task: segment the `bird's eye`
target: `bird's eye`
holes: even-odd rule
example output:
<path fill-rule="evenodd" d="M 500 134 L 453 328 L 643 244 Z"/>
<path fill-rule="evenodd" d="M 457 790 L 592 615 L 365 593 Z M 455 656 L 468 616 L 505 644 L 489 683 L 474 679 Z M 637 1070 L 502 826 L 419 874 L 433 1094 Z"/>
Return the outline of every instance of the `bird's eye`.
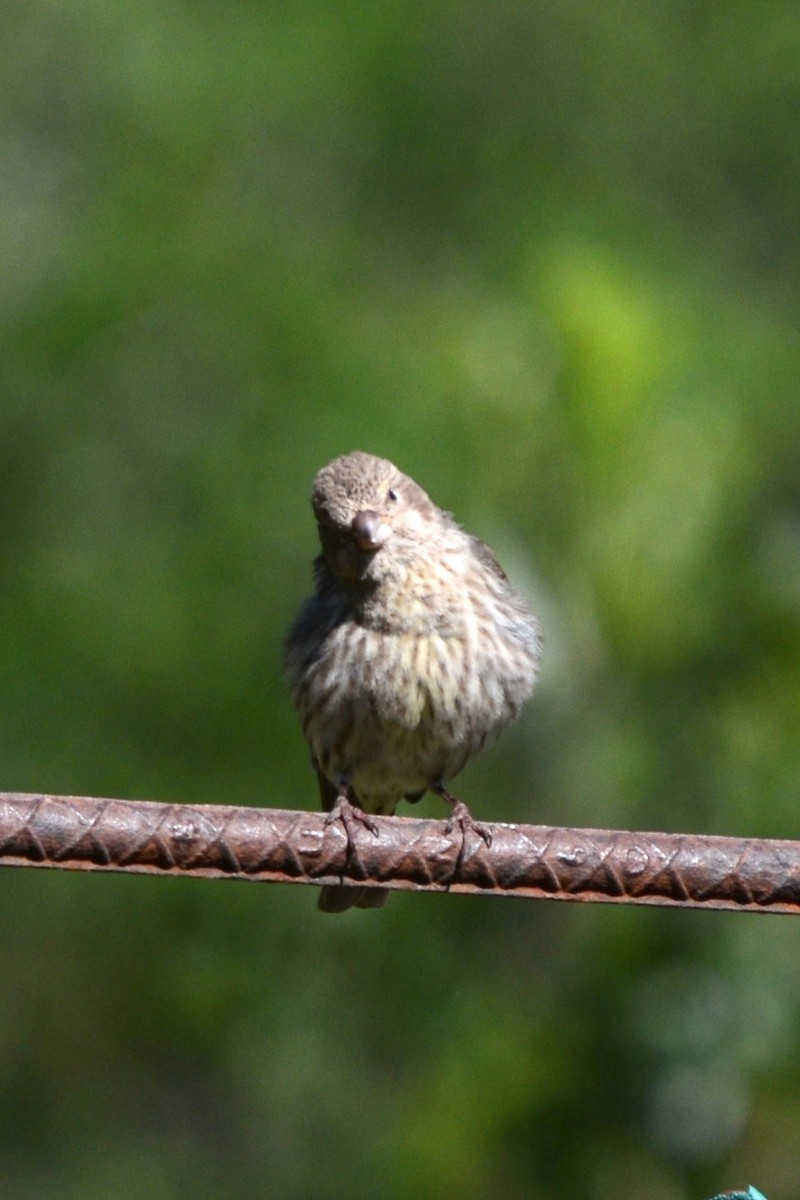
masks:
<path fill-rule="evenodd" d="M 397 502 L 399 497 L 395 490 L 390 488 L 387 494 L 387 500 L 393 503 Z"/>

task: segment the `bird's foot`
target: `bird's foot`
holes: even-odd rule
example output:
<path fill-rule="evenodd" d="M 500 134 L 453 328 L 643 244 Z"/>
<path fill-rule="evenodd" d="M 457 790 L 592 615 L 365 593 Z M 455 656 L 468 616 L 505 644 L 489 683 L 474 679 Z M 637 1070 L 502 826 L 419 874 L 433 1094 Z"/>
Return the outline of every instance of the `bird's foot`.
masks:
<path fill-rule="evenodd" d="M 366 827 L 377 838 L 379 831 L 376 822 L 361 808 L 352 802 L 347 778 L 338 781 L 338 793 L 331 809 L 326 816 L 324 823 L 325 828 L 337 821 L 341 821 L 346 835 L 346 869 L 359 864 L 356 842 L 356 834 L 360 826 Z M 389 892 L 383 889 L 369 889 L 345 883 L 343 873 L 341 885 L 327 885 L 322 888 L 318 904 L 321 911 L 334 913 L 341 912 L 353 906 L 363 908 L 383 906 L 388 898 Z"/>
<path fill-rule="evenodd" d="M 445 829 L 446 834 L 450 835 L 457 826 L 461 832 L 461 845 L 456 863 L 456 873 L 460 870 L 466 853 L 467 835 L 471 832 L 480 837 L 489 848 L 492 843 L 492 835 L 488 828 L 474 819 L 466 804 L 455 797 L 441 784 L 434 784 L 431 789 L 451 806 L 451 814 L 446 824 Z"/>
<path fill-rule="evenodd" d="M 340 790 L 333 807 L 326 817 L 325 822 L 326 827 L 340 819 L 345 830 L 348 846 L 348 857 L 355 851 L 355 834 L 359 825 L 369 830 L 377 838 L 379 831 L 376 822 L 362 809 L 350 800 L 346 790 Z"/>

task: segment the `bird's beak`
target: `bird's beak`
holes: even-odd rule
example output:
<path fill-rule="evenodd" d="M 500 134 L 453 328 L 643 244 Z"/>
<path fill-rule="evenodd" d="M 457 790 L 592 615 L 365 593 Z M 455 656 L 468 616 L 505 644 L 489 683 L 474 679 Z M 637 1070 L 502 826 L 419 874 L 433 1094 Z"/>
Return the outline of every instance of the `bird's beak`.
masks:
<path fill-rule="evenodd" d="M 356 544 L 361 551 L 375 551 L 385 544 L 392 535 L 393 531 L 389 525 L 384 522 L 378 513 L 370 510 L 363 510 L 356 514 L 351 523 L 351 530 Z"/>

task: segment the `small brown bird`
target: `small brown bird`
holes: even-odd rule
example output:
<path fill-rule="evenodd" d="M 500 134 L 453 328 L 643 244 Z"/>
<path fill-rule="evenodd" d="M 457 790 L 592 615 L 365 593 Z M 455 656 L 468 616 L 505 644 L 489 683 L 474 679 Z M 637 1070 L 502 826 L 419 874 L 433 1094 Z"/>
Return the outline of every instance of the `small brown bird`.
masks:
<path fill-rule="evenodd" d="M 284 669 L 319 779 L 323 808 L 343 821 L 351 846 L 354 822 L 378 832 L 368 814 L 393 814 L 401 798 L 417 802 L 428 788 L 452 804 L 451 823 L 490 839 L 488 833 L 444 787 L 475 754 L 491 743 L 516 717 L 533 690 L 541 653 L 540 626 L 523 597 L 512 586 L 487 545 L 462 530 L 417 484 L 388 461 L 361 451 L 335 459 L 317 474 L 311 497 L 323 553 L 314 561 L 315 594 L 305 602 L 286 636 Z M 378 907 L 388 899 L 388 890 L 343 885 L 323 887 L 318 906 L 324 911 Z"/>

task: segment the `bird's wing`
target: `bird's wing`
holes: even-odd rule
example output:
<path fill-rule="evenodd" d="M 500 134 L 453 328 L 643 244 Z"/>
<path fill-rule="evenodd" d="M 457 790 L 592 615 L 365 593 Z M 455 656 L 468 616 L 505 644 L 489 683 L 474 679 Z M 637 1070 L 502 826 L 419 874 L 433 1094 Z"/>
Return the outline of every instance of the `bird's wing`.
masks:
<path fill-rule="evenodd" d="M 503 569 L 498 562 L 491 548 L 484 542 L 480 539 L 472 535 L 468 535 L 474 553 L 480 560 L 483 565 L 495 574 L 502 580 L 507 581 L 507 576 Z"/>
<path fill-rule="evenodd" d="M 314 764 L 318 777 L 322 809 L 328 812 L 332 811 L 338 796 L 338 790 L 331 781 L 325 776 L 315 762 Z"/>

